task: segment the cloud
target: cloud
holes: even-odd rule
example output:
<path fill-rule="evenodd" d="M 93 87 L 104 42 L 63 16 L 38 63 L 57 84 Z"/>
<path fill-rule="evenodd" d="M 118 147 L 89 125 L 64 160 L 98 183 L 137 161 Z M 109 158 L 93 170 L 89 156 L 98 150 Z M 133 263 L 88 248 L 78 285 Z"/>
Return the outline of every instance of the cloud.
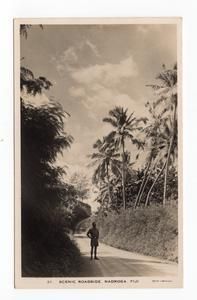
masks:
<path fill-rule="evenodd" d="M 63 52 L 62 59 L 63 62 L 66 62 L 71 64 L 77 62 L 78 58 L 78 54 L 77 56 L 76 51 L 74 47 L 71 47 L 69 48 Z"/>
<path fill-rule="evenodd" d="M 78 65 L 81 61 L 85 54 L 89 57 L 93 56 L 96 57 L 100 57 L 100 54 L 95 44 L 94 44 L 89 40 L 87 39 L 83 41 L 74 46 L 71 46 L 65 50 L 63 52 L 60 56 L 54 56 L 54 54 L 51 58 L 51 62 L 55 64 L 56 66 L 57 71 L 61 74 L 62 74 L 66 71 L 71 71 L 76 69 Z"/>
<path fill-rule="evenodd" d="M 128 109 L 129 113 L 134 112 L 137 117 L 141 116 L 146 114 L 146 111 L 144 105 L 141 101 L 137 101 L 131 98 L 128 94 L 118 93 L 109 89 L 108 89 L 103 88 L 100 92 L 96 94 L 92 97 L 88 96 L 83 101 L 84 106 L 89 110 L 90 114 L 93 118 L 97 118 L 99 114 L 100 115 L 104 116 L 103 117 L 107 114 L 109 110 L 113 109 L 116 106 L 120 106 Z"/>
<path fill-rule="evenodd" d="M 70 96 L 84 106 L 86 110 L 87 116 L 95 121 L 102 120 L 102 118 L 108 114 L 108 112 L 116 106 L 121 106 L 128 109 L 129 113 L 134 112 L 137 118 L 146 114 L 145 103 L 144 99 L 135 99 L 129 94 L 128 82 L 134 77 L 138 77 L 138 67 L 131 55 L 128 57 L 123 58 L 117 63 L 113 63 L 97 64 L 71 71 L 70 74 L 73 80 L 73 84 L 69 90 Z M 122 88 L 126 82 L 126 88 Z"/>
<path fill-rule="evenodd" d="M 54 65 L 55 63 L 56 70 L 57 70 L 59 74 L 64 74 L 66 70 L 67 71 L 72 70 L 76 65 L 78 62 L 78 56 L 74 47 L 70 47 L 64 51 L 63 52 L 59 57 L 53 55 L 51 58 L 51 61 Z"/>
<path fill-rule="evenodd" d="M 135 101 L 126 91 L 122 92 L 121 90 L 124 79 L 129 79 L 138 75 L 137 65 L 134 61 L 132 55 L 123 59 L 118 63 L 115 64 L 107 63 L 100 65 L 96 64 L 85 68 L 81 68 L 77 70 L 71 70 L 71 76 L 73 80 L 73 86 L 69 89 L 69 93 L 72 97 L 80 102 L 86 109 L 89 117 L 95 120 L 99 118 L 101 119 L 107 114 L 109 110 L 116 106 L 123 106 L 124 108 L 128 108 L 130 112 L 135 111 L 136 116 L 140 116 L 145 110 L 144 105 L 141 101 Z"/>
<path fill-rule="evenodd" d="M 102 65 L 98 65 L 98 64 L 90 66 L 85 68 L 81 68 L 77 70 L 73 70 L 71 73 L 71 76 L 74 81 L 81 84 L 85 84 L 102 83 L 102 85 L 107 86 L 113 86 L 118 84 L 122 81 L 121 80 L 129 78 L 138 75 L 137 66 L 132 57 L 133 56 L 129 56 L 118 63 L 116 64 L 106 63 Z"/>
<path fill-rule="evenodd" d="M 95 55 L 96 57 L 100 57 L 100 54 L 96 46 L 97 45 L 95 45 L 91 42 L 88 40 L 86 40 L 85 44 L 90 48 Z"/>
<path fill-rule="evenodd" d="M 82 87 L 77 87 L 71 86 L 69 89 L 69 94 L 73 97 L 84 97 L 86 94 L 85 89 Z"/>
<path fill-rule="evenodd" d="M 88 158 L 81 153 L 92 153 L 92 144 L 95 142 L 96 138 L 100 138 L 109 133 L 112 129 L 110 125 L 102 121 L 103 118 L 108 115 L 108 112 L 116 106 L 121 106 L 128 109 L 128 113 L 135 112 L 136 117 L 142 116 L 145 110 L 143 101 L 137 101 L 133 99 L 131 95 L 129 95 L 128 83 L 132 77 L 138 77 L 138 68 L 131 55 L 128 57 L 122 58 L 119 62 L 115 63 L 94 64 L 87 67 L 83 67 L 70 70 L 70 75 L 73 83 L 69 90 L 69 95 L 77 102 L 85 108 L 86 115 L 85 119 L 91 119 L 90 122 L 86 120 L 86 126 L 83 125 L 83 131 L 81 124 L 79 127 L 79 133 L 76 129 L 76 123 L 75 126 L 75 131 L 73 135 L 78 137 L 78 142 L 76 139 L 77 144 L 72 146 L 72 152 L 67 154 L 71 168 L 77 169 L 78 171 L 85 167 L 87 172 L 92 172 L 92 170 L 87 167 Z M 135 153 L 136 149 L 133 145 L 131 150 Z M 124 91 L 123 87 L 125 81 L 127 87 Z M 88 122 L 93 125 L 87 128 L 86 129 Z M 77 160 L 77 166 L 75 167 L 76 162 Z"/>
<path fill-rule="evenodd" d="M 128 109 L 130 113 L 134 111 L 136 116 L 141 116 L 146 114 L 145 101 L 142 99 L 139 101 L 132 99 L 131 96 L 126 93 L 122 93 L 116 89 L 107 88 L 101 85 L 97 84 L 93 84 L 86 88 L 80 87 L 75 87 L 77 88 L 72 87 L 69 92 L 72 97 L 77 100 L 86 108 L 88 116 L 95 120 L 99 118 L 103 118 L 107 114 L 109 110 L 116 106 L 121 106 Z"/>

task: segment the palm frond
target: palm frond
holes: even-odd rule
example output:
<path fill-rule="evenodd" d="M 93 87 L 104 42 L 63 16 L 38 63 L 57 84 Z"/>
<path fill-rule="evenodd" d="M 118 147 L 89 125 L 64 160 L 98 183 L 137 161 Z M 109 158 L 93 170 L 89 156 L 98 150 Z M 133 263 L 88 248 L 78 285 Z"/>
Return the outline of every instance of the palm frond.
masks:
<path fill-rule="evenodd" d="M 113 142 L 116 135 L 117 135 L 116 131 L 114 131 L 110 132 L 107 136 L 104 137 L 105 142 L 107 142 L 109 144 Z"/>
<path fill-rule="evenodd" d="M 117 127 L 117 123 L 114 119 L 107 117 L 105 118 L 103 118 L 103 122 L 110 123 L 113 127 Z"/>

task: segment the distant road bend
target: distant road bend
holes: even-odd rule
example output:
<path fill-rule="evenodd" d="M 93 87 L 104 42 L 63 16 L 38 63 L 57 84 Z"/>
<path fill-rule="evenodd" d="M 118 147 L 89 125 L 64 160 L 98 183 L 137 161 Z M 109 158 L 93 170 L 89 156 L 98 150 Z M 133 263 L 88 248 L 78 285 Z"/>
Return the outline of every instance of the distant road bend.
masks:
<path fill-rule="evenodd" d="M 175 263 L 162 260 L 155 258 L 134 253 L 128 251 L 122 250 L 100 243 L 99 242 L 98 253 L 99 260 L 90 260 L 90 242 L 85 233 L 81 234 L 76 234 L 74 238 L 77 243 L 82 254 L 83 259 L 83 263 L 81 271 L 78 277 L 115 277 L 146 276 L 158 277 L 159 276 L 163 277 L 166 276 L 172 277 L 177 275 L 178 269 L 178 265 Z"/>

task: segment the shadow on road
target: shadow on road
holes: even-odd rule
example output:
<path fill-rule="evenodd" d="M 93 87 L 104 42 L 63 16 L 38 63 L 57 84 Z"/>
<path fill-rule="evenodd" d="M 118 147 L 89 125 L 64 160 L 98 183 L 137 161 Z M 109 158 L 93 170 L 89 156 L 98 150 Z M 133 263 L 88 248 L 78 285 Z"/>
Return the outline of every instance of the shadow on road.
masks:
<path fill-rule="evenodd" d="M 129 259 L 109 256 L 105 257 L 100 256 L 98 260 L 90 260 L 90 258 L 86 256 L 83 256 L 83 262 L 81 266 L 81 270 L 78 276 L 81 277 L 114 277 L 147 276 L 165 276 L 165 273 L 158 269 L 152 265 L 160 262 L 156 261 L 146 261 L 134 259 Z"/>
<path fill-rule="evenodd" d="M 82 233 L 78 233 L 74 235 L 82 255 L 82 260 L 81 269 L 77 276 L 78 277 L 120 277 L 143 276 L 163 276 L 172 276 L 177 275 L 177 265 L 169 262 L 162 261 L 162 260 L 146 256 L 119 249 L 100 243 L 98 250 L 98 254 L 99 260 L 90 260 L 90 242 L 86 235 Z"/>

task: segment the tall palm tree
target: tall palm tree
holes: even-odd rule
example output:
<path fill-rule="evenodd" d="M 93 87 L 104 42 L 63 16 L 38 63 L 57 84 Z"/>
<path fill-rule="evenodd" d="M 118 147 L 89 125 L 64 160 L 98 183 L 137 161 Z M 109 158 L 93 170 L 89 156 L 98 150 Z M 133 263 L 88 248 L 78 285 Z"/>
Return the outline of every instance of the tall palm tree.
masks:
<path fill-rule="evenodd" d="M 172 125 L 169 137 L 170 140 L 169 145 L 166 164 L 165 165 L 164 189 L 163 196 L 163 205 L 165 206 L 166 201 L 167 179 L 169 164 L 170 156 L 172 152 L 173 146 L 173 144 L 176 138 L 177 130 L 177 64 L 174 64 L 173 68 L 171 69 L 166 69 L 165 65 L 162 66 L 162 71 L 158 74 L 156 78 L 159 82 L 159 84 L 149 85 L 147 85 L 151 87 L 157 92 L 155 93 L 159 96 L 157 102 L 156 100 L 156 105 L 160 104 L 161 102 L 165 102 L 165 106 L 164 110 L 168 112 L 169 112 L 169 122 L 170 120 Z"/>
<path fill-rule="evenodd" d="M 109 201 L 112 202 L 111 188 L 110 181 L 110 172 L 113 172 L 118 171 L 118 166 L 119 162 L 118 159 L 120 155 L 118 155 L 120 154 L 115 152 L 115 148 L 108 144 L 105 138 L 104 137 L 102 142 L 99 138 L 97 141 L 93 146 L 93 148 L 97 150 L 97 151 L 90 155 L 90 157 L 93 161 L 94 162 L 90 165 L 97 166 L 95 171 L 93 175 L 93 181 L 94 183 L 98 183 L 100 182 L 105 183 L 105 180 L 107 180 L 108 191 Z"/>
<path fill-rule="evenodd" d="M 123 107 L 115 107 L 114 109 L 109 111 L 109 117 L 104 118 L 103 121 L 111 124 L 114 128 L 114 130 L 110 132 L 108 136 L 106 138 L 108 142 L 113 144 L 114 145 L 116 149 L 121 149 L 122 163 L 122 179 L 123 201 L 123 206 L 125 210 L 126 208 L 125 187 L 125 142 L 127 139 L 129 140 L 139 148 L 143 145 L 142 142 L 134 137 L 133 133 L 137 131 L 142 129 L 143 128 L 138 126 L 141 121 L 147 122 L 145 118 L 137 119 L 134 116 L 134 112 L 129 115 L 128 114 L 128 109 L 124 109 Z"/>
<path fill-rule="evenodd" d="M 142 180 L 135 203 L 134 208 L 135 208 L 139 205 L 145 189 L 150 177 L 152 172 L 153 172 L 156 165 L 161 154 L 160 152 L 163 148 L 163 143 L 161 143 L 161 129 L 163 122 L 165 122 L 166 118 L 164 117 L 166 110 L 163 110 L 159 112 L 156 111 L 156 107 L 154 101 L 153 103 L 147 102 L 145 105 L 148 109 L 150 116 L 150 118 L 147 125 L 143 128 L 143 132 L 145 135 L 145 144 L 147 151 L 147 156 L 146 163 L 143 180 Z"/>
<path fill-rule="evenodd" d="M 172 163 L 174 159 L 177 154 L 177 146 L 176 133 L 172 146 L 171 143 L 171 138 L 169 141 L 169 137 L 171 133 L 172 124 L 167 121 L 170 121 L 166 118 L 161 121 L 159 134 L 157 136 L 157 155 L 155 161 L 156 159 L 156 165 L 161 165 L 161 167 L 159 168 L 155 168 L 155 176 L 156 176 L 150 188 L 146 198 L 145 206 L 149 205 L 151 193 L 158 180 L 163 173 L 165 170 L 166 172 L 166 166 L 168 162 L 169 165 L 170 158 Z M 166 173 L 165 171 L 164 178 L 164 188 L 166 185 Z M 163 202 L 163 205 L 165 205 L 165 202 Z M 170 148 L 170 153 L 169 151 Z"/>

